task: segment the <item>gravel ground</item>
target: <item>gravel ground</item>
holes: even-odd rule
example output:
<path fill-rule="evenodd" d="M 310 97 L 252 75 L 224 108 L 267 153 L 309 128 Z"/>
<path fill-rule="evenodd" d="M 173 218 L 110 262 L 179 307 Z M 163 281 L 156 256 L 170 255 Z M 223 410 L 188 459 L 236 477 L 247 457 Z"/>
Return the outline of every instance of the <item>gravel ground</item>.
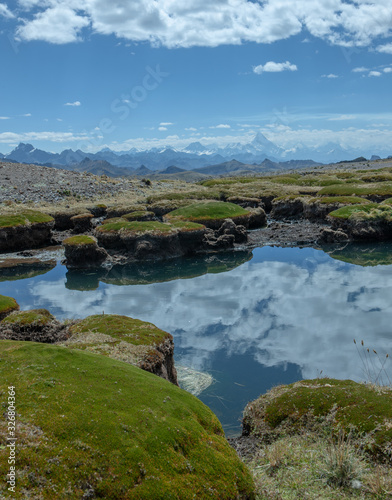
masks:
<path fill-rule="evenodd" d="M 88 173 L 82 173 L 34 165 L 0 162 L 0 202 L 11 201 L 19 203 L 34 202 L 58 203 L 68 199 L 72 196 L 86 200 L 105 198 L 128 193 L 136 197 L 155 191 L 162 184 L 154 182 L 154 188 L 150 188 L 143 181 L 129 178 L 110 178 L 104 175 L 98 176 Z"/>

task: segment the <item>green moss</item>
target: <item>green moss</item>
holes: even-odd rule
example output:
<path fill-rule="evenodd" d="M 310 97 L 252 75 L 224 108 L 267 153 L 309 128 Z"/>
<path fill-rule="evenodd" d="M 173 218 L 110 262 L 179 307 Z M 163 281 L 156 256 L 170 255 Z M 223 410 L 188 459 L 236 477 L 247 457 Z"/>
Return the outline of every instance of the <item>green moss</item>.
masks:
<path fill-rule="evenodd" d="M 6 296 L 0 295 L 0 316 L 7 314 L 11 312 L 19 309 L 19 306 L 14 298 Z"/>
<path fill-rule="evenodd" d="M 96 229 L 98 231 L 103 233 L 107 232 L 118 231 L 122 230 L 123 231 L 138 233 L 150 232 L 151 231 L 159 233 L 170 233 L 174 228 L 170 225 L 155 221 L 147 221 L 143 222 L 137 221 L 127 221 L 123 219 L 115 222 L 108 222 Z"/>
<path fill-rule="evenodd" d="M 379 196 L 392 196 L 392 183 L 375 183 L 370 186 L 354 184 L 344 184 L 334 185 L 327 187 L 322 188 L 318 193 L 318 195 L 335 196 Z"/>
<path fill-rule="evenodd" d="M 82 498 L 90 487 L 95 497 L 116 500 L 200 499 L 225 500 L 237 498 L 254 498 L 254 486 L 249 472 L 225 439 L 220 423 L 210 410 L 194 396 L 160 378 L 130 365 L 102 356 L 45 344 L 2 341 L 0 353 L 0 390 L 2 406 L 6 406 L 9 385 L 16 388 L 18 412 L 17 486 L 14 498 Z M 0 457 L 0 473 L 3 478 L 9 470 L 8 454 L 2 453 Z M 7 435 L 6 422 L 3 418 L 0 430 L 4 443 Z M 7 484 L 2 480 L 0 494 L 6 493 Z"/>
<path fill-rule="evenodd" d="M 373 220 L 390 220 L 392 216 L 392 207 L 387 205 L 383 205 L 372 203 L 362 205 L 358 205 L 346 206 L 334 211 L 329 214 L 332 217 L 340 219 L 352 219 L 350 218 Z"/>
<path fill-rule="evenodd" d="M 28 210 L 17 214 L 7 215 L 0 215 L 0 228 L 19 226 L 40 223 L 46 223 L 55 220 L 50 216 L 37 211 Z"/>
<path fill-rule="evenodd" d="M 168 192 L 160 194 L 152 195 L 147 198 L 147 203 L 152 204 L 161 201 L 172 201 L 193 200 L 216 199 L 220 199 L 220 194 L 218 191 L 208 190 L 202 191 L 192 191 L 188 192 L 184 191 L 176 192 Z"/>
<path fill-rule="evenodd" d="M 87 317 L 70 328 L 71 333 L 85 333 L 89 332 L 105 334 L 122 341 L 128 342 L 134 345 L 154 345 L 162 343 L 165 339 L 172 339 L 171 335 L 152 324 L 125 316 L 117 315 L 95 315 Z"/>
<path fill-rule="evenodd" d="M 196 203 L 183 208 L 178 209 L 171 212 L 166 216 L 170 219 L 179 219 L 192 221 L 205 220 L 216 220 L 249 215 L 249 212 L 236 204 L 221 202 L 205 202 L 203 203 Z"/>
<path fill-rule="evenodd" d="M 96 244 L 96 240 L 92 237 L 87 235 L 78 235 L 67 238 L 63 241 L 63 245 L 66 246 L 91 245 L 95 245 Z"/>
<path fill-rule="evenodd" d="M 44 309 L 34 309 L 32 310 L 13 312 L 2 321 L 3 324 L 10 324 L 22 326 L 35 325 L 43 326 L 56 319 L 54 317 L 48 310 Z"/>
<path fill-rule="evenodd" d="M 325 196 L 313 198 L 308 201 L 311 203 L 332 204 L 339 203 L 345 205 L 352 205 L 367 204 L 371 202 L 363 198 L 352 196 Z"/>
<path fill-rule="evenodd" d="M 135 211 L 121 216 L 125 219 L 129 221 L 133 221 L 142 220 L 146 218 L 152 218 L 156 215 L 152 212 L 146 211 Z"/>
<path fill-rule="evenodd" d="M 205 226 L 201 224 L 196 223 L 187 221 L 172 221 L 171 226 L 182 231 L 187 231 L 200 230 L 205 228 Z"/>
<path fill-rule="evenodd" d="M 358 383 L 348 380 L 344 380 L 326 379 L 307 380 L 286 386 L 281 386 L 248 405 L 246 412 L 252 416 L 253 432 L 257 434 L 265 431 L 265 424 L 271 429 L 288 432 L 300 432 L 310 422 L 309 414 L 315 419 L 327 433 L 330 426 L 334 431 L 343 428 L 347 433 L 351 430 L 359 435 L 363 433 L 368 435 L 368 451 L 375 454 L 384 453 L 392 439 L 392 390 Z"/>

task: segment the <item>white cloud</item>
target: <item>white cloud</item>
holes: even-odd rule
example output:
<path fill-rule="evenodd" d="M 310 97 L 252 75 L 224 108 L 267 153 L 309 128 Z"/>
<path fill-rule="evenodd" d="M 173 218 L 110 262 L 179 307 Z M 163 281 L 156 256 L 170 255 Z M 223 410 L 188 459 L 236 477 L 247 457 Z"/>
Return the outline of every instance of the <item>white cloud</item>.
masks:
<path fill-rule="evenodd" d="M 30 117 L 33 115 L 30 113 L 26 113 L 21 115 L 23 117 Z"/>
<path fill-rule="evenodd" d="M 190 131 L 194 132 L 198 130 L 197 129 L 193 127 L 188 127 L 190 128 L 185 128 L 186 131 Z"/>
<path fill-rule="evenodd" d="M 370 71 L 368 75 L 370 77 L 379 77 L 383 74 L 381 72 L 377 71 Z"/>
<path fill-rule="evenodd" d="M 165 127 L 173 125 L 173 123 L 169 122 L 162 122 L 161 121 L 160 126 Z"/>
<path fill-rule="evenodd" d="M 391 73 L 392 71 L 392 67 L 386 67 L 388 68 L 384 68 L 383 71 L 385 73 Z"/>
<path fill-rule="evenodd" d="M 89 140 L 89 137 L 85 134 L 74 134 L 70 132 L 48 132 L 30 132 L 22 133 L 6 132 L 0 133 L 0 143 L 18 143 L 23 142 L 44 141 L 48 141 L 56 143 L 63 143 L 79 141 Z"/>
<path fill-rule="evenodd" d="M 266 64 L 253 67 L 253 72 L 257 74 L 261 74 L 265 72 L 272 72 L 293 71 L 297 71 L 297 68 L 298 69 L 296 65 L 292 64 L 288 61 L 282 63 L 278 63 L 271 61 L 270 61 L 266 63 Z"/>
<path fill-rule="evenodd" d="M 75 101 L 73 102 L 68 102 L 63 105 L 67 106 L 71 106 L 76 107 L 81 106 L 81 102 L 79 101 Z"/>
<path fill-rule="evenodd" d="M 392 54 L 392 43 L 387 44 L 383 45 L 377 47 L 376 50 L 379 52 L 383 53 Z"/>
<path fill-rule="evenodd" d="M 18 36 L 25 40 L 43 40 L 53 43 L 66 43 L 78 40 L 81 36 L 81 30 L 91 24 L 93 32 L 108 35 L 113 35 L 134 42 L 148 42 L 154 46 L 162 45 L 170 48 L 200 46 L 214 47 L 226 44 L 239 44 L 245 41 L 260 43 L 269 43 L 288 38 L 303 32 L 341 46 L 369 46 L 373 40 L 390 37 L 391 19 L 391 0 L 359 0 L 349 3 L 344 0 L 266 0 L 262 2 L 247 0 L 223 0 L 212 2 L 197 0 L 134 0 L 130 3 L 123 0 L 114 0 L 109 7 L 106 0 L 71 0 L 67 3 L 63 0 L 21 0 L 20 5 L 26 9 L 34 5 L 41 10 L 31 18 L 24 18 L 17 31 Z M 378 46 L 377 51 L 390 53 L 392 44 Z"/>
<path fill-rule="evenodd" d="M 339 121 L 352 120 L 357 119 L 357 115 L 352 115 L 344 114 L 346 115 L 341 115 L 337 117 L 332 117 L 327 120 L 329 121 Z"/>
<path fill-rule="evenodd" d="M 0 120 L 6 120 L 10 119 L 10 117 L 2 116 L 0 116 Z"/>
<path fill-rule="evenodd" d="M 162 131 L 167 131 L 168 130 L 167 127 L 161 126 L 157 128 L 159 129 L 157 130 Z"/>
<path fill-rule="evenodd" d="M 332 74 L 328 74 L 322 75 L 323 78 L 334 79 L 339 78 L 338 75 L 331 73 Z"/>
<path fill-rule="evenodd" d="M 10 19 L 15 17 L 13 13 L 11 12 L 6 4 L 2 3 L 0 3 L 0 16 Z"/>
<path fill-rule="evenodd" d="M 220 124 L 216 126 L 211 126 L 208 128 L 213 129 L 230 129 L 231 127 L 230 125 L 226 124 Z"/>
<path fill-rule="evenodd" d="M 34 15 L 32 20 L 26 19 L 22 19 L 23 24 L 18 27 L 16 31 L 16 39 L 29 41 L 34 40 L 41 40 L 56 44 L 63 44 L 78 41 L 80 38 L 80 32 L 82 28 L 86 27 L 90 24 L 90 20 L 86 17 L 80 15 L 72 8 L 72 1 L 70 6 L 60 2 L 50 2 L 52 6 L 47 9 Z"/>
<path fill-rule="evenodd" d="M 353 69 L 352 72 L 358 73 L 367 72 L 368 70 L 368 68 L 364 67 L 357 67 Z"/>

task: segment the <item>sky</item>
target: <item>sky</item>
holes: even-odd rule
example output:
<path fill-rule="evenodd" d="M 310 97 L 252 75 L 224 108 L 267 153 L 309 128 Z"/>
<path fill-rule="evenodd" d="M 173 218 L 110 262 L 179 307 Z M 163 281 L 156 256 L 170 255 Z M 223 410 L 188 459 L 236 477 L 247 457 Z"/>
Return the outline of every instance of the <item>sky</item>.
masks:
<path fill-rule="evenodd" d="M 58 152 L 69 148 L 93 152 L 108 147 L 116 151 L 126 151 L 132 148 L 145 149 L 169 145 L 180 149 L 195 141 L 223 146 L 233 142 L 248 143 L 258 131 L 286 150 L 297 146 L 316 147 L 330 142 L 392 154 L 392 2 L 388 0 L 186 0 L 0 0 L 0 52 L 1 62 L 0 97 L 0 153 L 8 153 L 20 142 L 32 143 L 37 148 Z"/>

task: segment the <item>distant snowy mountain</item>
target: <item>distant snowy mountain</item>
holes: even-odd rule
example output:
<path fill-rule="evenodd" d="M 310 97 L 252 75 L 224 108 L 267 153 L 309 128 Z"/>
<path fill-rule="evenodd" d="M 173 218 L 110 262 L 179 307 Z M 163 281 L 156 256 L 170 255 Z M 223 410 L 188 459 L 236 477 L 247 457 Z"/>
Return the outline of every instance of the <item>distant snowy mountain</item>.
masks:
<path fill-rule="evenodd" d="M 244 164 L 260 164 L 267 160 L 273 162 L 288 162 L 292 160 L 311 160 L 321 163 L 334 163 L 340 161 L 349 160 L 361 156 L 369 158 L 376 154 L 386 158 L 391 151 L 367 151 L 351 148 L 344 148 L 340 144 L 328 143 L 319 147 L 309 148 L 300 143 L 293 148 L 285 150 L 272 142 L 259 132 L 249 143 L 234 143 L 221 147 L 217 145 L 204 145 L 200 142 L 192 142 L 181 150 L 169 146 L 144 150 L 133 148 L 127 151 L 115 152 L 106 147 L 97 153 L 86 153 L 80 150 L 67 149 L 59 153 L 51 153 L 35 148 L 30 144 L 20 143 L 13 151 L 4 155 L 0 154 L 0 158 L 25 163 L 43 164 L 72 169 L 76 169 L 86 158 L 94 162 L 107 162 L 99 165 L 102 169 L 109 164 L 114 167 L 135 170 L 142 168 L 152 171 L 160 171 L 175 167 L 182 170 L 194 170 L 213 165 L 218 165 L 235 160 Z"/>

